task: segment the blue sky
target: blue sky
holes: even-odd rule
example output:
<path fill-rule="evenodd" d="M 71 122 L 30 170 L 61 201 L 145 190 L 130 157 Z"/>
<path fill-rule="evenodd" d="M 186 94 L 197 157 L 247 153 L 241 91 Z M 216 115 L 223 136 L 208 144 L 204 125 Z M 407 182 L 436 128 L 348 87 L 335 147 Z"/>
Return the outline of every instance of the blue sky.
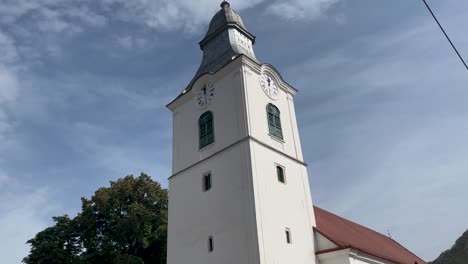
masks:
<path fill-rule="evenodd" d="M 467 229 L 468 171 L 468 74 L 420 1 L 264 0 L 231 0 L 231 6 L 240 12 L 249 30 L 257 36 L 256 53 L 261 62 L 273 64 L 288 82 L 301 91 L 296 97 L 296 108 L 305 158 L 308 164 L 313 200 L 319 206 L 393 237 L 426 260 L 433 259 Z M 180 1 L 66 0 L 2 0 L 0 4 L 0 243 L 3 263 L 18 263 L 29 251 L 25 241 L 50 224 L 52 215 L 75 214 L 80 210 L 80 196 L 88 197 L 98 188 L 122 176 L 147 172 L 166 186 L 171 164 L 171 114 L 165 107 L 190 81 L 201 59 L 198 43 L 206 32 L 207 24 L 219 7 L 219 0 Z M 468 2 L 459 0 L 433 1 L 429 2 L 464 57 L 468 59 Z"/>

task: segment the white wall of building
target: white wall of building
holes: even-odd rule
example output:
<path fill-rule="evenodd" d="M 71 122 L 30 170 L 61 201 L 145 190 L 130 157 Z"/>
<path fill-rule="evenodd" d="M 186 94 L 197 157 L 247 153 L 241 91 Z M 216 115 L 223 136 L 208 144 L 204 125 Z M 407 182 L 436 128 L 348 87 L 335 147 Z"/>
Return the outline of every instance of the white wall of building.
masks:
<path fill-rule="evenodd" d="M 304 166 L 277 153 L 253 141 L 251 144 L 253 175 L 258 232 L 260 248 L 264 252 L 261 255 L 262 263 L 276 263 L 280 264 L 295 263 L 314 263 L 315 256 L 312 227 L 313 223 L 312 209 L 308 187 L 304 189 L 304 185 L 308 183 L 306 170 Z M 278 181 L 276 171 L 276 163 L 285 167 L 286 184 Z M 292 243 L 287 245 L 285 233 L 287 227 L 291 232 Z"/>
<path fill-rule="evenodd" d="M 168 264 L 193 263 L 198 264 L 207 263 L 258 263 L 258 245 L 256 232 L 252 186 L 249 163 L 249 146 L 247 140 L 245 142 L 221 153 L 185 172 L 170 179 L 169 196 Z M 212 175 L 212 187 L 210 191 L 202 192 L 202 175 L 209 170 Z M 207 240 L 210 235 L 214 240 L 214 252 L 208 253 Z"/>
<path fill-rule="evenodd" d="M 245 119 L 245 107 L 243 107 L 242 83 L 241 66 L 239 61 L 235 61 L 213 75 L 208 74 L 203 76 L 195 82 L 192 89 L 185 95 L 169 106 L 173 112 L 173 173 L 177 173 L 193 164 L 210 156 L 233 143 L 247 136 L 247 131 Z M 215 143 L 205 148 L 200 151 L 198 142 L 199 138 L 198 129 L 198 119 L 205 111 L 212 111 L 214 115 Z M 214 96 L 211 103 L 204 109 L 198 108 L 196 104 L 196 97 L 200 87 L 206 83 L 213 83 L 215 89 Z"/>
<path fill-rule="evenodd" d="M 358 250 L 351 249 L 350 251 L 349 249 L 349 256 L 350 264 L 394 264 L 396 263 L 392 262 L 373 256 L 369 255 Z M 412 264 L 414 263 L 410 263 L 408 264 Z"/>
<path fill-rule="evenodd" d="M 279 264 L 296 263 L 315 263 L 313 228 L 315 222 L 307 172 L 302 160 L 302 153 L 295 114 L 292 89 L 288 89 L 274 69 L 266 65 L 260 67 L 247 61 L 244 67 L 246 94 L 247 114 L 249 122 L 249 135 L 257 140 L 251 142 L 252 167 L 258 230 L 262 263 L 275 263 Z M 283 135 L 283 140 L 278 140 L 269 134 L 266 109 L 268 103 L 274 104 L 280 111 L 281 122 Z M 276 100 L 270 98 L 263 91 L 259 83 L 259 75 L 266 72 L 282 88 Z M 276 164 L 285 168 L 286 183 L 284 184 L 278 181 L 276 171 Z M 285 229 L 290 229 L 292 238 L 292 244 L 286 244 Z"/>
<path fill-rule="evenodd" d="M 313 229 L 315 223 L 307 173 L 303 160 L 293 102 L 294 89 L 288 86 L 271 67 L 258 65 L 246 58 L 241 56 L 213 75 L 205 75 L 195 82 L 193 89 L 168 106 L 174 114 L 173 173 L 169 185 L 168 264 L 182 264 L 186 263 L 201 264 L 237 263 L 268 264 L 315 264 Z M 215 142 L 211 145 L 199 150 L 198 117 L 209 109 L 214 115 Z M 268 135 L 268 125 L 266 112 L 266 106 L 270 101 L 280 109 L 284 140 L 280 141 Z M 259 83 L 259 75 L 262 71 L 270 74 L 282 89 L 277 100 L 272 100 L 263 93 Z M 207 82 L 215 83 L 215 95 L 210 105 L 202 110 L 197 107 L 195 101 L 199 86 Z M 213 188 L 207 192 L 202 192 L 202 175 L 209 170 L 212 174 Z M 275 163 L 285 167 L 286 185 L 277 181 Z M 208 254 L 207 243 L 209 235 L 214 237 L 214 251 Z M 293 244 L 286 244 L 285 228 L 290 228 Z"/>
<path fill-rule="evenodd" d="M 338 248 L 338 245 L 337 245 L 319 233 L 317 232 L 315 232 L 314 237 L 315 237 L 315 241 L 316 251 L 320 251 Z"/>
<path fill-rule="evenodd" d="M 346 248 L 344 249 L 318 254 L 317 259 L 320 264 L 395 264 L 395 263 L 373 256 L 369 255 L 358 250 Z M 315 233 L 319 236 L 321 234 Z M 407 264 L 412 264 L 411 262 Z"/>
<path fill-rule="evenodd" d="M 296 117 L 293 98 L 295 92 L 292 87 L 283 82 L 279 74 L 271 66 L 267 65 L 259 66 L 245 59 L 244 74 L 245 74 L 246 100 L 248 109 L 247 116 L 249 124 L 249 134 L 267 144 L 301 161 L 303 160 L 302 150 L 298 130 Z M 284 139 L 283 142 L 280 143 L 269 135 L 268 123 L 266 121 L 266 108 L 268 103 L 274 104 L 281 111 L 281 121 Z M 280 86 L 278 98 L 274 100 L 267 96 L 263 91 L 259 82 L 259 77 L 261 73 L 267 73 L 270 77 L 274 79 L 278 86 Z"/>
<path fill-rule="evenodd" d="M 321 254 L 317 257 L 320 264 L 351 264 L 350 262 L 349 253 L 349 249 L 341 249 L 343 250 L 339 250 Z"/>

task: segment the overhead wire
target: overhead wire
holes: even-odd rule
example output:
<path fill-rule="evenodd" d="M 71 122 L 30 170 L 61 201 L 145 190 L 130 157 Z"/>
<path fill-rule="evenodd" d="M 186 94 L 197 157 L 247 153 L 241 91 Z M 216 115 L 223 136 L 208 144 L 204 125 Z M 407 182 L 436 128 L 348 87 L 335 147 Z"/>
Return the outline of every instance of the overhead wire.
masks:
<path fill-rule="evenodd" d="M 422 0 L 425 5 L 438 25 L 441 30 L 444 34 L 446 38 L 449 42 L 454 50 L 465 67 L 468 71 L 468 66 L 459 52 L 444 29 L 442 26 L 426 1 L 427 0 Z"/>

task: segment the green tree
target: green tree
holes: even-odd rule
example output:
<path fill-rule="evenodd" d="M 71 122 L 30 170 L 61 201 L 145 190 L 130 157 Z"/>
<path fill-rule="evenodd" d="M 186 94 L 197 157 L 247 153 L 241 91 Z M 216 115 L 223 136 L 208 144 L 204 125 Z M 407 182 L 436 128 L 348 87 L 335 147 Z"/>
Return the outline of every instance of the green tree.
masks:
<path fill-rule="evenodd" d="M 450 249 L 443 252 L 438 258 L 431 262 L 429 263 L 434 264 L 464 264 L 468 263 L 468 230 L 466 230 L 462 235 L 462 236 L 457 239 L 455 243 Z"/>
<path fill-rule="evenodd" d="M 125 264 L 166 263 L 167 218 L 168 196 L 166 189 L 161 188 L 160 184 L 154 181 L 147 175 L 142 173 L 137 179 L 131 175 L 114 182 L 110 182 L 110 187 L 98 189 L 90 199 L 82 198 L 82 211 L 74 218 L 70 220 L 67 216 L 54 218 L 55 225 L 40 232 L 32 239 L 27 242 L 31 245 L 30 254 L 22 261 L 27 264 L 54 263 L 120 263 Z"/>
<path fill-rule="evenodd" d="M 65 215 L 60 217 L 53 217 L 55 225 L 44 230 L 38 233 L 34 238 L 27 241 L 31 246 L 31 250 L 29 256 L 23 259 L 23 262 L 27 264 L 34 263 L 40 264 L 44 263 L 51 264 L 70 263 L 72 264 L 79 263 L 79 259 L 78 255 L 80 254 L 81 248 L 78 241 L 77 227 L 75 222 Z"/>

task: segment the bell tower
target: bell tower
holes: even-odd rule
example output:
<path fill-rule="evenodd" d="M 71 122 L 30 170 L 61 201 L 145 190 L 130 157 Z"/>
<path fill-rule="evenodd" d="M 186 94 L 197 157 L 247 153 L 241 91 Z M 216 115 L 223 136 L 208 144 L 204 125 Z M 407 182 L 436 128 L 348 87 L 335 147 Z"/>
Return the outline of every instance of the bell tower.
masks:
<path fill-rule="evenodd" d="M 303 160 L 293 100 L 297 90 L 285 82 L 273 66 L 260 63 L 254 53 L 255 36 L 248 31 L 238 13 L 233 10 L 227 1 L 223 1 L 220 9 L 211 20 L 207 34 L 199 44 L 203 52 L 203 59 L 194 77 L 180 95 L 166 106 L 173 112 L 173 174 L 169 179 L 169 211 L 167 264 L 210 264 L 239 263 L 264 264 L 315 264 L 313 228 L 315 223 L 306 165 Z"/>

